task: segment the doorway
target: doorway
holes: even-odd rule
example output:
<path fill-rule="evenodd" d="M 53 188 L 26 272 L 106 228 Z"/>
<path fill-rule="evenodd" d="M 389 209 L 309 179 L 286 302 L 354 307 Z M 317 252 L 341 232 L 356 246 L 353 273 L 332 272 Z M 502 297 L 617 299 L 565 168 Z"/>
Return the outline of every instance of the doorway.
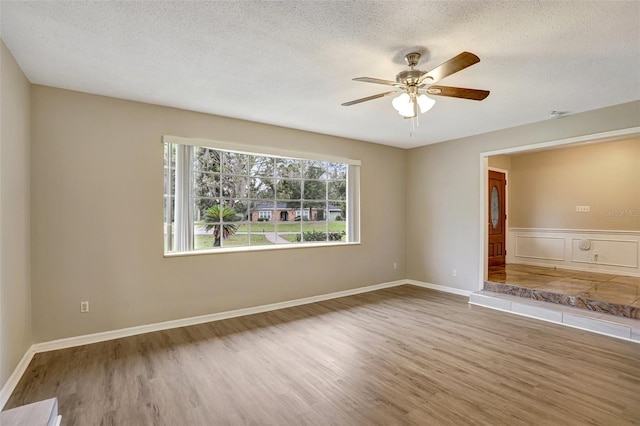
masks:
<path fill-rule="evenodd" d="M 479 242 L 479 253 L 478 290 L 482 290 L 488 275 L 489 259 L 489 234 L 492 228 L 490 212 L 491 188 L 489 184 L 489 170 L 506 172 L 506 169 L 499 169 L 489 166 L 489 158 L 493 157 L 558 148 L 597 142 L 611 142 L 628 138 L 640 137 L 640 126 L 580 136 L 506 148 L 480 153 L 480 160 L 480 211 L 479 224 L 481 231 L 481 238 Z M 503 228 L 507 241 L 509 240 L 508 231 L 508 215 Z M 505 191 L 505 202 L 508 203 L 508 191 Z M 515 251 L 515 246 L 508 249 Z M 505 243 L 505 255 L 507 247 Z M 508 258 L 505 256 L 505 263 Z"/>
<path fill-rule="evenodd" d="M 507 183 L 506 178 L 506 173 L 492 169 L 488 171 L 487 211 L 488 223 L 488 237 L 487 258 L 488 266 L 500 266 L 505 264 L 506 250 L 506 187 Z"/>

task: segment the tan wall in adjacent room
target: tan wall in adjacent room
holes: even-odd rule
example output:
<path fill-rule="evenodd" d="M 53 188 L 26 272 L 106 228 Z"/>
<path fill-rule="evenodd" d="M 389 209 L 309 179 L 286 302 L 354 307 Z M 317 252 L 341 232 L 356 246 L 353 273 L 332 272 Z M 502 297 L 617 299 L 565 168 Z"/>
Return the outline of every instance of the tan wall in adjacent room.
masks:
<path fill-rule="evenodd" d="M 474 291 L 480 288 L 479 272 L 481 268 L 479 252 L 482 239 L 483 227 L 480 223 L 481 193 L 481 154 L 503 149 L 640 126 L 640 100 L 629 103 L 573 115 L 558 119 L 549 120 L 413 149 L 407 152 L 407 203 L 405 217 L 407 225 L 407 278 L 470 291 Z M 452 270 L 457 270 L 457 275 L 453 277 Z"/>
<path fill-rule="evenodd" d="M 30 169 L 29 160 L 30 138 L 30 84 L 16 62 L 4 42 L 0 40 L 0 128 L 0 316 L 0 388 L 5 384 L 23 356 L 32 343 L 30 268 L 30 199 Z"/>
<path fill-rule="evenodd" d="M 405 151 L 397 148 L 152 105 L 34 85 L 32 91 L 32 261 L 34 339 L 38 342 L 267 304 L 399 280 L 405 277 L 405 232 L 397 212 L 405 209 Z M 250 144 L 361 160 L 361 245 L 211 254 L 167 258 L 163 257 L 163 147 L 161 139 L 164 134 Z M 80 314 L 79 302 L 90 301 L 90 313 Z"/>
<path fill-rule="evenodd" d="M 510 187 L 510 226 L 521 228 L 544 228 L 592 230 L 640 230 L 640 138 L 612 142 L 588 144 L 572 147 L 515 155 L 511 158 Z M 590 206 L 590 212 L 576 212 L 576 206 Z"/>
<path fill-rule="evenodd" d="M 496 155 L 488 158 L 488 166 L 500 169 L 509 171 L 511 168 L 511 156 L 507 155 Z"/>

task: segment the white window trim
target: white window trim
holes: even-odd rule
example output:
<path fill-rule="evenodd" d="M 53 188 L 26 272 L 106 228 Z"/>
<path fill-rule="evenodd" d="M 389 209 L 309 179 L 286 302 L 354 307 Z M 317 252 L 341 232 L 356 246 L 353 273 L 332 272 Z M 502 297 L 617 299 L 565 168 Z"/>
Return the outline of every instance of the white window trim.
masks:
<path fill-rule="evenodd" d="M 186 251 L 163 252 L 165 257 L 169 257 L 236 252 L 258 251 L 278 249 L 294 249 L 318 247 L 339 247 L 347 245 L 361 245 L 360 235 L 360 171 L 361 161 L 359 160 L 314 153 L 286 150 L 277 148 L 242 144 L 198 138 L 188 138 L 170 135 L 163 135 L 162 144 L 172 144 L 211 148 L 218 150 L 260 156 L 268 156 L 302 160 L 337 162 L 347 164 L 347 218 L 346 225 L 347 241 L 339 244 L 333 243 L 311 243 L 286 245 L 229 247 L 221 249 L 203 250 L 193 250 L 193 241 L 189 242 L 191 248 Z"/>
<path fill-rule="evenodd" d="M 362 161 L 358 160 L 315 153 L 296 151 L 264 146 L 258 146 L 198 138 L 189 138 L 170 135 L 164 135 L 162 138 L 162 144 L 167 143 L 205 147 L 218 150 L 235 152 L 244 154 L 281 157 L 305 160 L 310 160 L 336 162 L 345 163 L 349 165 L 360 166 Z"/>

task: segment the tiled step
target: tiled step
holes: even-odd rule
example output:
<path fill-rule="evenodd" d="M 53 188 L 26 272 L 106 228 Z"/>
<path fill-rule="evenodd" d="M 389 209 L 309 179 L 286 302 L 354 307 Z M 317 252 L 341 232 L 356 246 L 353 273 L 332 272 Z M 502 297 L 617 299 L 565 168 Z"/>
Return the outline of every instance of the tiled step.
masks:
<path fill-rule="evenodd" d="M 541 289 L 524 287 L 507 283 L 501 283 L 489 281 L 484 281 L 484 290 L 492 292 L 515 296 L 522 298 L 526 298 L 578 308 L 599 313 L 604 313 L 634 319 L 640 319 L 640 306 L 595 299 L 588 296 L 587 293 L 579 292 L 575 294 L 566 294 L 556 290 Z M 634 290 L 634 295 L 637 295 L 637 290 Z M 606 286 L 608 284 L 604 283 L 602 285 Z"/>
<path fill-rule="evenodd" d="M 483 290 L 470 294 L 469 303 L 490 308 L 560 324 L 635 342 L 640 344 L 640 320 L 602 313 L 549 302 L 545 302 Z"/>

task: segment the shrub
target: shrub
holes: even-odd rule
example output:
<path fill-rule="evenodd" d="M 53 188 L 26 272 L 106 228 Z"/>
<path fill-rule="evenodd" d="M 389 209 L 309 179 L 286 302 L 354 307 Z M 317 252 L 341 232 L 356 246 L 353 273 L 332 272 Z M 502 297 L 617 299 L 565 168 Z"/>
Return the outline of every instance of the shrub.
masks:
<path fill-rule="evenodd" d="M 303 237 L 305 242 L 310 241 L 328 241 L 340 241 L 346 233 L 345 231 L 337 232 L 331 232 L 327 233 L 320 231 L 313 230 L 311 231 L 305 231 L 301 237 L 299 233 L 296 237 L 296 239 L 299 243 Z"/>

